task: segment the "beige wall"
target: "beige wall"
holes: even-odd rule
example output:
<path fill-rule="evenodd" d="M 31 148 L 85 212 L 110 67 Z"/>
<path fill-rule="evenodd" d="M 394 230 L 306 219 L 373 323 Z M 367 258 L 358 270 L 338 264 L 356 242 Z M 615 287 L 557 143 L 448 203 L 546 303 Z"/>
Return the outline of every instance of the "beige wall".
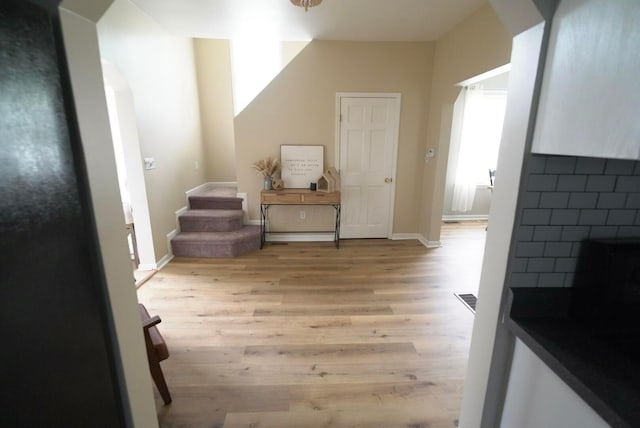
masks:
<path fill-rule="evenodd" d="M 229 182 L 236 181 L 234 135 L 234 114 L 230 50 L 230 40 L 194 39 L 194 47 L 198 82 L 205 160 L 206 181 Z"/>
<path fill-rule="evenodd" d="M 279 156 L 280 144 L 319 144 L 325 146 L 325 168 L 334 164 L 335 129 L 335 99 L 337 92 L 398 92 L 402 94 L 401 115 L 399 135 L 398 166 L 394 226 L 393 233 L 416 233 L 419 223 L 416 202 L 420 196 L 422 163 L 420 159 L 425 137 L 426 101 L 429 97 L 434 45 L 429 42 L 402 43 L 396 42 L 369 42 L 313 41 L 235 118 L 236 150 L 236 169 L 239 191 L 248 193 L 251 219 L 258 219 L 259 193 L 263 183 L 251 168 L 253 162 L 265 156 Z M 288 223 L 297 227 L 310 226 L 294 220 L 297 216 L 297 209 Z M 314 219 L 313 214 L 306 219 Z"/>
<path fill-rule="evenodd" d="M 145 171 L 145 178 L 156 259 L 162 258 L 167 252 L 167 234 L 175 228 L 175 211 L 185 205 L 185 191 L 204 182 L 203 154 L 198 97 L 192 39 L 174 37 L 143 13 L 128 0 L 116 0 L 98 23 L 98 35 L 102 58 L 114 64 L 126 78 L 132 91 L 135 105 L 140 145 L 143 157 L 155 157 L 157 169 Z M 195 166 L 196 160 L 200 165 L 198 170 Z"/>
<path fill-rule="evenodd" d="M 443 210 L 443 200 L 451 123 L 453 110 L 452 106 L 459 92 L 459 88 L 454 86 L 457 83 L 510 62 L 512 38 L 498 18 L 490 5 L 486 4 L 438 40 L 435 47 L 433 75 L 427 130 L 426 145 L 420 149 L 419 157 L 423 157 L 427 148 L 436 148 L 437 152 L 436 158 L 423 165 L 421 208 L 419 233 L 430 241 L 439 241 L 441 218 Z"/>

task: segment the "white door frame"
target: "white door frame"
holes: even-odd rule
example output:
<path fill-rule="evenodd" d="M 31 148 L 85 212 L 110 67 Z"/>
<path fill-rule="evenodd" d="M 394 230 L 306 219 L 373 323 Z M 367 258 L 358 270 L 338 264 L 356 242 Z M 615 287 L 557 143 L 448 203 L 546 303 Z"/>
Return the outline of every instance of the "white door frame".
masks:
<path fill-rule="evenodd" d="M 105 85 L 113 88 L 117 103 L 121 130 L 125 132 L 127 136 L 123 142 L 123 148 L 125 159 L 125 165 L 130 186 L 129 190 L 131 199 L 139 259 L 140 263 L 136 268 L 140 270 L 150 270 L 157 269 L 147 194 L 143 168 L 143 164 L 135 119 L 135 113 L 132 92 L 124 76 L 115 65 L 102 59 L 102 68 Z"/>
<path fill-rule="evenodd" d="M 394 124 L 392 156 L 392 169 L 391 176 L 392 180 L 390 192 L 389 217 L 387 229 L 387 238 L 391 238 L 393 233 L 394 216 L 395 206 L 395 196 L 396 182 L 399 133 L 401 93 L 376 93 L 338 92 L 336 95 L 335 136 L 334 159 L 336 169 L 340 168 L 340 146 L 341 142 L 340 137 L 341 117 L 341 101 L 345 98 L 383 98 L 395 100 L 394 113 Z"/>

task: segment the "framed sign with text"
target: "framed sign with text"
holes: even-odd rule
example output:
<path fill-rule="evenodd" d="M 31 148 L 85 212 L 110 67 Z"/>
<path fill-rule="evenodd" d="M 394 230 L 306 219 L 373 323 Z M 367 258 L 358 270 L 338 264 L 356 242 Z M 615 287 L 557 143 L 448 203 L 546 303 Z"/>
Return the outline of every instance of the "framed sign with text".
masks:
<path fill-rule="evenodd" d="M 309 188 L 311 182 L 315 182 L 323 175 L 323 164 L 324 146 L 320 145 L 281 145 L 281 176 L 284 182 L 284 188 Z"/>

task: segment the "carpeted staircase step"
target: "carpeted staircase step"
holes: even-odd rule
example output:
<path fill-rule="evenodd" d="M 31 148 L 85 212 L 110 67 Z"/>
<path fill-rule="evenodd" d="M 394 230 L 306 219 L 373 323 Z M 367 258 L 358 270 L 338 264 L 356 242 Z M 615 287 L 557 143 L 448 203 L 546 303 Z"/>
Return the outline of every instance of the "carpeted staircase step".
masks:
<path fill-rule="evenodd" d="M 183 232 L 226 232 L 243 228 L 243 210 L 228 210 L 216 209 L 212 210 L 206 209 L 191 209 L 179 216 L 180 230 Z"/>
<path fill-rule="evenodd" d="M 174 255 L 178 257 L 219 258 L 225 258 L 236 257 L 259 249 L 260 245 L 260 230 L 259 226 L 244 226 L 236 231 L 226 232 L 191 232 L 181 233 L 174 237 L 171 242 Z"/>
<path fill-rule="evenodd" d="M 214 188 L 200 193 L 196 195 L 189 196 L 190 209 L 211 209 L 242 210 L 242 198 L 236 197 L 236 188 Z"/>

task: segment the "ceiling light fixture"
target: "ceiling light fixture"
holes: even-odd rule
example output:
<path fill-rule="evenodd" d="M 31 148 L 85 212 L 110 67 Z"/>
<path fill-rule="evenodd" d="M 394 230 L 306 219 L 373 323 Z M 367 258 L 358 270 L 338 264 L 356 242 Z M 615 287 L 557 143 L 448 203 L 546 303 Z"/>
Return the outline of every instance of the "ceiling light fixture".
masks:
<path fill-rule="evenodd" d="M 305 8 L 305 12 L 307 12 L 310 7 L 314 7 L 322 3 L 322 0 L 290 0 L 293 5 Z"/>

